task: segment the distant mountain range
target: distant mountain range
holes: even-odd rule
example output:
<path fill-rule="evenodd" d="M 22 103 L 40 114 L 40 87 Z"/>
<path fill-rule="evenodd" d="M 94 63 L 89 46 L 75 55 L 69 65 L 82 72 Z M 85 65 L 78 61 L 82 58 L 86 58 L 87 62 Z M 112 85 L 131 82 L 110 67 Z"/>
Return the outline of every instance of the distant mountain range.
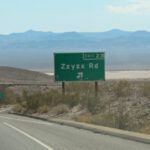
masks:
<path fill-rule="evenodd" d="M 17 67 L 35 70 L 49 72 L 53 70 L 53 52 L 70 52 L 101 51 L 106 51 L 106 69 L 109 70 L 150 70 L 150 32 L 144 31 L 140 31 L 132 32 L 115 29 L 116 30 L 112 30 L 105 32 L 67 32 L 63 33 L 43 32 L 30 30 L 26 32 L 22 33 L 15 33 L 7 35 L 0 35 L 0 66 L 8 66 Z"/>

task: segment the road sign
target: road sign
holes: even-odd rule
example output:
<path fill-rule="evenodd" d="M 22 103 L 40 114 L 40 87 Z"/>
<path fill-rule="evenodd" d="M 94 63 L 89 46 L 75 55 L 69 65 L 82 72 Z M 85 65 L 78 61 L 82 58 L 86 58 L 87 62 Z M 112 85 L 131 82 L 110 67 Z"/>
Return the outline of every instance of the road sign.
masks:
<path fill-rule="evenodd" d="M 0 93 L 0 99 L 3 99 L 3 95 L 4 94 Z"/>
<path fill-rule="evenodd" d="M 105 56 L 104 52 L 89 52 L 87 53 L 54 53 L 54 65 L 55 81 L 63 81 L 61 82 L 70 81 L 94 81 L 105 80 Z"/>

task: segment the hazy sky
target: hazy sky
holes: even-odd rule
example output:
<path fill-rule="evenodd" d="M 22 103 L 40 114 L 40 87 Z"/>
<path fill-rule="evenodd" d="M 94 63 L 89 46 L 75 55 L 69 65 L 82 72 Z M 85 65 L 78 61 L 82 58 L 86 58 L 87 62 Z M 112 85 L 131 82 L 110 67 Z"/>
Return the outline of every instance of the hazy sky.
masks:
<path fill-rule="evenodd" d="M 23 32 L 30 29 L 43 31 L 64 32 L 69 31 L 92 32 L 97 32 L 106 31 L 112 29 L 133 30 L 131 31 L 138 30 L 150 30 L 150 0 L 0 0 L 0 34 L 6 34 L 14 32 Z"/>

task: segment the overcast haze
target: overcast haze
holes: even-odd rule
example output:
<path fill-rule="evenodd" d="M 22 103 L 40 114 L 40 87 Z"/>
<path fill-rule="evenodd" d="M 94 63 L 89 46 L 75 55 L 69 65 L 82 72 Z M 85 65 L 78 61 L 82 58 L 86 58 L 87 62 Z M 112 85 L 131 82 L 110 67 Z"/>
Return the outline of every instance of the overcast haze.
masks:
<path fill-rule="evenodd" d="M 16 32 L 23 32 L 29 30 L 29 29 L 45 31 L 62 32 L 70 31 L 87 32 L 100 32 L 105 31 L 116 28 L 118 29 L 131 31 L 140 30 L 145 30 L 150 31 L 150 0 L 109 0 L 105 1 L 97 0 L 0 0 L 0 34 L 6 34 Z"/>

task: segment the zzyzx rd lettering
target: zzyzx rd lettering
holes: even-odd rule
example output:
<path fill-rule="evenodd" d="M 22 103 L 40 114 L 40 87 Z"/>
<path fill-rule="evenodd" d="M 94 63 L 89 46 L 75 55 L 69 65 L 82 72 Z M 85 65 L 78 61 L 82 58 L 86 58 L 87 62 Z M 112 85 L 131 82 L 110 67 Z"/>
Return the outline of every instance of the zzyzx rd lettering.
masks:
<path fill-rule="evenodd" d="M 85 64 L 61 64 L 61 70 L 72 70 L 85 69 Z M 90 69 L 99 69 L 99 64 L 98 63 L 94 64 L 95 63 L 89 63 L 87 67 Z"/>

